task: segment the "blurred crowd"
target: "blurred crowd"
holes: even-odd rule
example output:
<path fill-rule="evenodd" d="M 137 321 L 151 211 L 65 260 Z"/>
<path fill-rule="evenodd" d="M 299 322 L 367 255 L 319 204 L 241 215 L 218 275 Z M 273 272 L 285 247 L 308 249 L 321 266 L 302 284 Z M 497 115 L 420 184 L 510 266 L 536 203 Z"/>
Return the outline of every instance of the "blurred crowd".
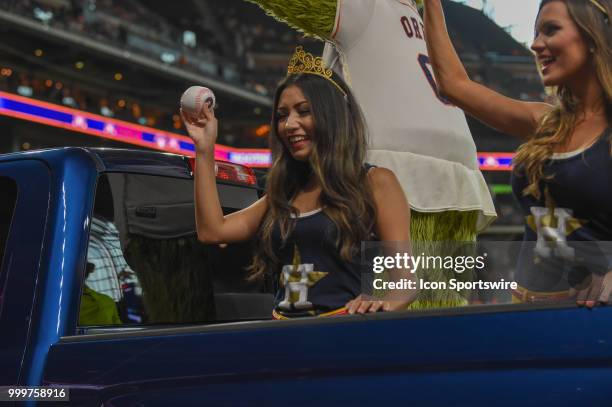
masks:
<path fill-rule="evenodd" d="M 322 50 L 323 44 L 308 38 L 265 15 L 254 5 L 243 0 L 182 0 L 179 7 L 173 2 L 138 0 L 0 0 L 0 10 L 24 17 L 44 25 L 73 33 L 180 69 L 236 85 L 262 95 L 271 96 L 277 83 L 285 74 L 287 60 L 296 45 L 304 45 L 316 54 Z M 509 96 L 525 100 L 541 100 L 545 98 L 530 52 L 513 41 L 483 15 L 476 21 L 473 9 L 453 4 L 453 10 L 449 10 L 449 29 L 456 47 L 472 78 Z M 2 67 L 0 74 L 0 89 L 98 114 L 173 132 L 181 131 L 182 124 L 175 107 L 164 107 L 150 99 L 89 85 L 77 79 L 58 78 L 22 67 Z M 495 198 L 500 215 L 509 225 L 522 223 L 510 195 L 503 195 Z M 265 138 L 251 139 L 222 131 L 220 142 L 228 145 L 265 147 Z"/>
<path fill-rule="evenodd" d="M 263 95 L 270 95 L 279 79 L 283 76 L 287 58 L 296 43 L 304 43 L 302 36 L 259 12 L 252 13 L 256 7 L 239 0 L 220 2 L 184 2 L 183 6 L 202 7 L 198 10 L 182 10 L 172 15 L 173 4 L 159 4 L 154 8 L 149 2 L 134 0 L 0 0 L 0 9 L 32 19 L 44 25 L 80 35 L 157 60 L 165 64 L 241 86 Z M 80 81 L 60 80 L 39 75 L 35 70 L 5 68 L 0 79 L 0 89 L 116 118 L 171 131 L 181 130 L 182 124 L 175 111 L 166 111 L 158 106 L 149 106 L 142 100 L 132 100 L 126 96 L 118 96 L 106 91 L 85 86 Z M 256 64 L 253 55 L 258 52 L 279 54 L 280 64 Z"/>
<path fill-rule="evenodd" d="M 170 2 L 135 0 L 0 0 L 0 9 L 38 21 L 42 24 L 88 37 L 124 50 L 155 59 L 165 64 L 237 85 L 263 95 L 271 95 L 278 81 L 284 76 L 287 58 L 297 43 L 323 49 L 321 45 L 265 15 L 254 5 L 241 0 L 222 0 L 181 1 L 181 8 Z M 544 98 L 536 70 L 513 70 L 513 64 L 533 65 L 527 50 L 519 48 L 504 35 L 489 36 L 506 55 L 487 52 L 487 44 L 480 44 L 481 33 L 473 27 L 471 15 L 456 15 L 457 26 L 449 25 L 455 44 L 473 79 L 510 96 L 526 100 L 540 100 Z M 30 72 L 15 72 L 10 78 L 0 77 L 2 89 L 14 91 L 19 89 L 36 97 L 105 115 L 170 130 L 180 129 L 181 124 L 175 113 L 124 97 L 115 97 L 107 93 L 85 88 L 78 82 L 62 83 L 51 78 L 41 78 Z M 472 8 L 456 7 L 457 13 L 473 13 Z M 501 31 L 494 26 L 491 32 Z"/>
<path fill-rule="evenodd" d="M 85 111 L 156 128 L 175 132 L 183 126 L 177 113 L 170 113 L 158 107 L 148 105 L 143 102 L 113 94 L 113 92 L 101 92 L 97 90 L 84 88 L 78 81 L 70 83 L 39 76 L 31 72 L 19 71 L 4 67 L 0 73 L 0 90 L 59 104 Z"/>
<path fill-rule="evenodd" d="M 0 0 L 0 7 L 4 10 L 36 20 L 45 25 L 83 35 L 104 43 L 155 59 L 163 63 L 246 87 L 255 92 L 267 95 L 276 84 L 269 81 L 270 76 L 278 79 L 278 69 L 265 68 L 260 71 L 252 59 L 253 52 L 268 52 L 288 54 L 294 45 L 301 42 L 301 36 L 263 15 L 258 16 L 260 21 L 253 21 L 252 13 L 246 12 L 242 1 L 210 2 L 184 2 L 181 13 L 172 18 L 168 12 L 177 8 L 172 4 L 165 4 L 170 10 L 161 10 L 158 3 L 154 9 L 148 2 L 135 0 Z M 188 5 L 197 9 L 190 12 L 183 9 Z"/>

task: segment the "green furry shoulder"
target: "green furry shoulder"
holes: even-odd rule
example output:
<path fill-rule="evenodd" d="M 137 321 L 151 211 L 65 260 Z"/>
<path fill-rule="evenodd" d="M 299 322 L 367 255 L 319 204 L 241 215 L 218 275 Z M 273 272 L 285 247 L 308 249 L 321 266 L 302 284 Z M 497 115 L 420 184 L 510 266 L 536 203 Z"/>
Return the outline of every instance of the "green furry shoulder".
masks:
<path fill-rule="evenodd" d="M 329 39 L 334 26 L 337 4 L 337 0 L 246 0 L 260 6 L 269 15 L 287 24 L 291 27 L 305 34 L 322 40 Z"/>

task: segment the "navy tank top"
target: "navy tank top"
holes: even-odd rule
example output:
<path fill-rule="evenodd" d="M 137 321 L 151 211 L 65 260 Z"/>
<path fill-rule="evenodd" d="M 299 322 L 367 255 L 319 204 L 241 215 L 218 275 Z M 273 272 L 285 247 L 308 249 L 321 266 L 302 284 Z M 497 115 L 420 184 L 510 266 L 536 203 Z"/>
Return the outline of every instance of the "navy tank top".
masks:
<path fill-rule="evenodd" d="M 523 194 L 524 189 L 529 183 L 519 167 L 517 173 L 512 175 L 512 187 L 525 217 L 524 237 L 518 264 L 516 280 L 522 287 L 535 291 L 563 291 L 570 287 L 572 279 L 571 273 L 579 268 L 591 272 L 602 273 L 606 271 L 608 266 L 606 256 L 591 242 L 612 241 L 612 179 L 611 132 L 608 128 L 593 145 L 579 153 L 556 154 L 544 167 L 545 178 L 540 183 L 540 198 Z"/>
<path fill-rule="evenodd" d="M 361 277 L 360 260 L 358 256 L 352 261 L 343 260 L 336 245 L 337 228 L 321 208 L 301 215 L 296 219 L 294 229 L 285 241 L 281 240 L 280 229 L 277 225 L 272 236 L 277 255 L 281 262 L 281 269 L 277 276 L 277 292 L 275 300 L 275 311 L 285 317 L 313 316 L 337 310 L 361 293 Z"/>

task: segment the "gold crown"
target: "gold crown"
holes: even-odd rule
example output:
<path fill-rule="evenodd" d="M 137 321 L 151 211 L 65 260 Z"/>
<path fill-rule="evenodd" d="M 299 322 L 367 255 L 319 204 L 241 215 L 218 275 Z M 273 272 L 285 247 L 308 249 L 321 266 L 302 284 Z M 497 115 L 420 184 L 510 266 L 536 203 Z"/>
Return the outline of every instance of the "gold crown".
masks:
<path fill-rule="evenodd" d="M 304 50 L 302 46 L 297 46 L 290 60 L 287 71 L 287 75 L 302 74 L 310 74 L 317 75 L 326 79 L 329 81 L 346 97 L 346 93 L 338 83 L 333 78 L 333 71 L 325 67 L 322 57 L 316 57 Z"/>

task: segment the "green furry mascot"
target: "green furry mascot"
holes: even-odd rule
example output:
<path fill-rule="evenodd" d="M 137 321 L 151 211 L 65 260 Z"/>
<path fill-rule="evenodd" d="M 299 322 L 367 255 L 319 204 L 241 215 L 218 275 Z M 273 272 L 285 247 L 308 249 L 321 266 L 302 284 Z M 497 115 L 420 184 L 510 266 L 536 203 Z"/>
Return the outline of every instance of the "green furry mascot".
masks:
<path fill-rule="evenodd" d="M 273 17 L 306 34 L 326 42 L 323 57 L 327 66 L 332 68 L 350 84 L 364 112 L 370 132 L 370 148 L 367 161 L 393 170 L 402 185 L 412 209 L 410 228 L 413 254 L 442 254 L 436 242 L 474 242 L 477 234 L 495 218 L 495 210 L 486 184 L 477 164 L 476 149 L 463 113 L 439 96 L 433 75 L 429 67 L 423 25 L 416 3 L 410 0 L 247 0 L 257 4 Z M 466 296 L 450 290 L 423 290 L 411 308 L 427 308 L 467 304 Z M 445 270 L 429 270 L 419 277 L 431 281 L 468 280 L 473 276 L 461 275 Z"/>

